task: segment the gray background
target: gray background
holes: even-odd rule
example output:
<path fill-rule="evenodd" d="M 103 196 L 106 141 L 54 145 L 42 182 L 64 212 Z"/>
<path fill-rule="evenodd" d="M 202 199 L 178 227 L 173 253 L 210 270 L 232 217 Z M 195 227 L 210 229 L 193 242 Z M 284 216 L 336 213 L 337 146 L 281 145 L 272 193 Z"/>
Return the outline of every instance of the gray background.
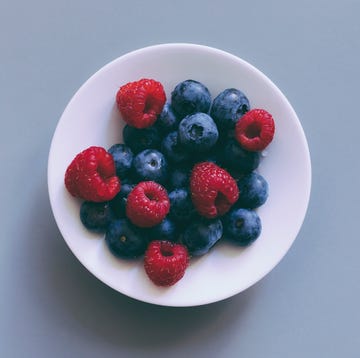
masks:
<path fill-rule="evenodd" d="M 359 198 L 358 160 L 359 104 L 360 2 L 348 0 L 335 2 L 323 1 L 152 1 L 29 1 L 3 0 L 0 4 L 0 73 L 1 163 L 0 336 L 0 357 L 7 357 L 229 357 L 360 357 L 359 332 L 360 314 L 358 208 Z M 48 152 L 53 132 L 65 106 L 79 86 L 94 72 L 108 62 L 127 52 L 144 46 L 166 42 L 190 42 L 213 46 L 233 53 L 252 63 L 270 77 L 286 95 L 297 112 L 307 136 L 312 157 L 313 175 L 311 202 L 303 227 L 289 253 L 269 275 L 248 290 L 228 300 L 205 306 L 185 309 L 160 307 L 134 301 L 110 289 L 89 274 L 78 262 L 66 246 L 53 219 L 48 199 L 46 173 Z"/>

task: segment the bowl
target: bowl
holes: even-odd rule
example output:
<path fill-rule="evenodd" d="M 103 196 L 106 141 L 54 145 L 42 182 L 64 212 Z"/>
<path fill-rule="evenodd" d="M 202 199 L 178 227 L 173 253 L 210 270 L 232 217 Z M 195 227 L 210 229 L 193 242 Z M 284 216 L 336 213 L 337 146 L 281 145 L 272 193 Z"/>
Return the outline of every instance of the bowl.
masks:
<path fill-rule="evenodd" d="M 292 245 L 302 225 L 310 198 L 311 174 L 310 155 L 305 135 L 296 113 L 284 95 L 269 78 L 249 63 L 231 54 L 218 49 L 200 45 L 175 43 L 151 46 L 128 53 L 107 64 L 87 80 L 75 94 L 65 109 L 58 123 L 52 140 L 48 161 L 48 188 L 52 211 L 59 229 L 66 243 L 76 257 L 94 276 L 118 292 L 144 302 L 166 306 L 195 306 L 216 302 L 240 293 L 260 280 L 278 264 Z M 269 183 L 269 197 L 266 203 L 257 210 L 262 222 L 262 234 L 252 245 L 242 248 L 221 242 L 207 254 L 192 260 L 182 280 L 168 288 L 157 287 L 146 276 L 141 259 L 127 261 L 115 258 L 108 250 L 103 235 L 91 233 L 84 228 L 79 219 L 80 201 L 70 196 L 64 185 L 64 173 L 74 156 L 87 147 L 94 145 L 106 148 L 122 141 L 122 128 L 124 124 L 115 105 L 115 94 L 120 86 L 144 77 L 153 78 L 162 83 L 168 97 L 177 83 L 187 79 L 193 79 L 201 82 L 207 86 L 213 98 L 224 89 L 232 87 L 240 89 L 248 98 L 252 108 L 264 108 L 273 115 L 276 125 L 276 131 L 274 139 L 267 149 L 258 170 Z"/>

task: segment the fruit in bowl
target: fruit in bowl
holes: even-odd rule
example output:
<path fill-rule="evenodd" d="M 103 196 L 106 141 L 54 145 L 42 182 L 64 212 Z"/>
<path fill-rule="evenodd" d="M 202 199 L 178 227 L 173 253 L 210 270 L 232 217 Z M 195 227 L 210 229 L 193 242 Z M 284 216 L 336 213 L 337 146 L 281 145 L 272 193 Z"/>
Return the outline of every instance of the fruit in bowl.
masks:
<path fill-rule="evenodd" d="M 49 155 L 48 180 L 50 200 L 55 219 L 64 238 L 73 253 L 88 270 L 109 286 L 126 295 L 146 302 L 174 306 L 200 305 L 224 299 L 242 291 L 266 275 L 283 257 L 295 239 L 305 215 L 310 189 L 310 163 L 306 140 L 297 116 L 280 90 L 263 74 L 245 61 L 223 51 L 203 46 L 187 44 L 167 44 L 142 49 L 123 56 L 104 67 L 88 80 L 75 95 L 63 113 L 54 135 Z M 169 242 L 186 248 L 189 259 L 183 275 L 176 282 L 165 280 L 171 287 L 166 289 L 151 282 L 143 265 L 150 242 Z M 72 196 L 64 184 L 64 175 L 77 155 L 92 147 L 102 148 L 114 161 L 105 159 L 107 170 L 96 173 L 92 172 L 84 182 L 97 182 L 97 189 L 79 189 L 77 185 L 70 186 L 77 197 Z M 148 226 L 134 218 L 144 215 L 136 212 L 138 204 L 128 207 L 128 198 L 138 185 L 151 182 L 161 185 L 169 201 L 162 196 L 163 209 L 160 216 L 154 211 L 155 220 Z M 163 87 L 164 99 L 161 88 L 151 89 L 153 98 L 147 101 L 143 90 L 141 106 L 136 107 L 137 113 L 126 122 L 117 104 L 123 103 L 117 94 L 120 87 L 146 79 L 145 89 L 150 89 L 152 79 Z M 178 85 L 187 81 L 200 92 L 205 86 L 210 94 L 210 107 L 202 113 L 187 92 L 184 101 L 176 99 L 177 103 L 186 103 L 186 109 L 178 111 L 172 104 L 172 93 Z M 109 248 L 110 236 L 127 244 L 126 235 L 115 234 L 133 229 L 145 245 L 135 252 L 135 258 L 118 258 Z M 238 120 L 231 115 L 243 117 L 255 109 L 266 110 L 277 124 L 274 139 L 263 151 L 255 142 L 265 143 L 272 128 L 262 131 L 262 122 L 250 118 L 245 126 L 237 127 Z M 193 169 L 203 163 L 207 175 L 200 175 L 208 184 L 199 183 Z M 254 241 L 238 229 L 243 225 L 250 232 L 260 232 Z M 118 222 L 111 236 L 107 235 L 110 223 Z M 173 251 L 166 244 L 161 252 L 166 257 Z M 246 213 L 256 212 L 262 224 L 256 226 L 257 220 Z M 217 111 L 212 110 L 216 97 L 220 98 Z M 197 95 L 193 98 L 202 98 L 202 105 L 207 103 L 206 96 Z M 98 220 L 98 228 L 92 231 L 92 220 Z M 181 138 L 179 133 L 180 123 L 187 117 L 184 123 Z M 226 113 L 226 120 L 219 119 L 218 113 Z M 78 215 L 83 204 L 83 221 Z M 135 171 L 133 163 L 136 157 L 138 166 Z M 229 102 L 238 107 L 231 111 Z M 137 124 L 143 117 L 146 124 Z M 74 172 L 81 168 L 74 165 Z"/>

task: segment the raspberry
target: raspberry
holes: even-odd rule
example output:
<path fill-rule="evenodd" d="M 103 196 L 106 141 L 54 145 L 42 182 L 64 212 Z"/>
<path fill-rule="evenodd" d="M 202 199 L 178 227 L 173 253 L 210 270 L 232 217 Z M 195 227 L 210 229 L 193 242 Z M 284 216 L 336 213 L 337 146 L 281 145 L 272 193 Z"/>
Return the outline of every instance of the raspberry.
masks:
<path fill-rule="evenodd" d="M 184 275 L 189 262 L 189 257 L 188 252 L 185 246 L 181 244 L 171 243 L 173 242 L 155 240 L 150 243 L 145 253 L 144 266 L 146 273 L 150 279 L 155 285 L 162 286 L 169 286 L 173 285 L 181 279 Z"/>
<path fill-rule="evenodd" d="M 133 190 L 129 194 L 127 198 L 126 211 L 127 216 L 132 223 L 140 227 L 151 227 L 161 223 L 161 222 L 169 212 L 170 206 L 169 198 L 164 187 L 157 183 L 152 181 L 144 181 L 137 184 Z"/>
<path fill-rule="evenodd" d="M 235 135 L 236 139 L 240 144 L 243 148 L 249 151 L 260 151 L 266 148 L 273 138 L 275 130 L 275 124 L 272 115 L 265 110 L 261 109 L 252 109 L 241 117 L 237 122 L 235 128 Z"/>
<path fill-rule="evenodd" d="M 211 162 L 203 162 L 195 165 L 192 171 L 190 181 L 190 185 L 192 200 L 195 207 L 199 214 L 207 218 L 213 218 L 225 214 L 237 200 L 239 196 L 239 191 L 236 182 L 228 172 Z"/>
<path fill-rule="evenodd" d="M 116 175 L 116 171 L 114 161 L 112 155 L 108 153 L 105 149 L 101 147 L 92 146 L 77 154 L 68 167 L 65 174 L 65 185 L 70 194 L 76 197 L 78 197 L 87 201 L 99 202 L 108 201 L 114 198 L 120 190 L 121 184 L 119 179 Z"/>
<path fill-rule="evenodd" d="M 120 87 L 116 95 L 116 100 L 118 108 L 125 122 L 126 122 L 131 126 L 138 128 L 145 128 L 151 126 L 156 120 L 158 115 L 161 113 L 166 100 L 166 96 L 162 84 L 152 79 L 147 79 L 145 78 L 138 81 L 128 83 Z"/>

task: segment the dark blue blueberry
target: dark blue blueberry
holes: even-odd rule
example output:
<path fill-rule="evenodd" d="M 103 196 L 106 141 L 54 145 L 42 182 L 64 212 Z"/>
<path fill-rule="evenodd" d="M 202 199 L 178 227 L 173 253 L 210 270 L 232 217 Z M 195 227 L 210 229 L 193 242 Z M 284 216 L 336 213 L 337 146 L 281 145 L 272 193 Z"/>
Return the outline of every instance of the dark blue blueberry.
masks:
<path fill-rule="evenodd" d="M 135 258 L 143 255 L 147 247 L 148 241 L 144 235 L 144 231 L 130 223 L 127 219 L 118 219 L 111 222 L 106 232 L 105 240 L 109 248 L 113 255 L 120 258 Z"/>
<path fill-rule="evenodd" d="M 268 197 L 268 191 L 269 187 L 267 182 L 264 177 L 259 174 L 253 171 L 252 173 L 245 175 L 238 180 L 237 183 L 240 193 L 238 201 L 235 203 L 236 207 L 249 208 L 253 209 L 258 207 L 264 204 Z"/>
<path fill-rule="evenodd" d="M 169 102 L 167 102 L 164 106 L 162 111 L 161 113 L 158 117 L 155 123 L 157 128 L 163 133 L 169 133 L 169 132 L 177 130 L 178 125 L 180 121 L 180 118 L 176 115 Z"/>
<path fill-rule="evenodd" d="M 250 173 L 257 168 L 260 162 L 260 152 L 256 152 L 248 151 L 242 148 L 235 139 L 229 139 L 224 147 L 222 152 L 221 157 L 222 164 L 232 172 L 234 172 L 234 175 Z"/>
<path fill-rule="evenodd" d="M 181 241 L 188 249 L 190 254 L 194 256 L 200 256 L 205 254 L 219 241 L 222 236 L 223 232 L 223 228 L 222 223 L 219 219 L 214 219 L 210 220 L 208 219 L 202 218 L 197 221 L 195 221 L 187 227 L 184 231 L 182 236 Z"/>
<path fill-rule="evenodd" d="M 237 121 L 244 114 L 250 110 L 250 105 L 249 101 L 246 96 L 242 92 L 238 90 L 233 88 L 229 88 L 220 93 L 213 101 L 210 113 L 219 128 L 234 128 Z"/>
<path fill-rule="evenodd" d="M 177 188 L 185 188 L 189 186 L 191 168 L 187 167 L 179 167 L 181 168 L 176 168 L 170 171 L 169 184 L 170 188 L 174 189 Z"/>
<path fill-rule="evenodd" d="M 192 202 L 190 193 L 188 189 L 184 188 L 177 188 L 168 194 L 170 202 L 170 208 L 169 217 L 175 221 L 185 226 L 188 222 L 196 213 Z"/>
<path fill-rule="evenodd" d="M 162 151 L 170 161 L 174 163 L 178 163 L 186 161 L 189 157 L 189 154 L 183 147 L 179 142 L 178 137 L 178 133 L 179 132 L 175 131 L 174 132 L 170 132 L 164 139 L 161 146 Z"/>
<path fill-rule="evenodd" d="M 215 123 L 212 118 L 208 115 L 204 113 L 196 113 L 191 115 L 187 116 L 180 122 L 178 131 L 179 139 L 180 143 L 189 151 L 199 152 L 203 152 L 207 151 L 215 145 L 217 141 L 219 133 Z"/>
<path fill-rule="evenodd" d="M 127 183 L 122 181 L 120 191 L 110 202 L 111 207 L 116 216 L 120 218 L 125 216 L 126 208 L 127 197 L 128 195 L 135 186 L 135 184 Z"/>
<path fill-rule="evenodd" d="M 171 104 L 176 113 L 177 113 L 181 119 L 187 115 L 192 114 L 197 112 L 201 112 L 208 113 L 211 105 L 211 96 L 209 90 L 201 83 L 197 81 L 191 80 L 187 80 L 180 83 L 176 86 L 171 94 Z"/>
<path fill-rule="evenodd" d="M 157 150 L 151 149 L 146 149 L 136 155 L 133 161 L 133 166 L 135 174 L 139 181 L 154 181 L 163 184 L 167 181 L 168 175 L 168 167 L 167 162 L 163 154 Z"/>
<path fill-rule="evenodd" d="M 89 230 L 95 232 L 101 233 L 105 232 L 109 224 L 113 217 L 113 214 L 109 202 L 102 202 L 100 203 L 85 201 L 81 204 L 80 211 L 80 218 L 83 225 Z"/>
<path fill-rule="evenodd" d="M 153 240 L 164 240 L 174 242 L 176 242 L 178 238 L 178 234 L 177 227 L 174 221 L 167 217 L 161 222 L 161 223 L 155 226 L 150 228 L 149 231 L 150 239 Z"/>
<path fill-rule="evenodd" d="M 116 175 L 122 179 L 126 178 L 126 177 L 130 172 L 134 156 L 133 153 L 129 147 L 124 144 L 116 144 L 112 146 L 111 146 L 108 152 L 113 156 L 116 170 Z"/>
<path fill-rule="evenodd" d="M 148 149 L 159 149 L 161 142 L 161 136 L 158 129 L 154 126 L 149 127 L 141 129 L 135 128 L 125 124 L 123 131 L 123 139 L 125 144 L 136 154 L 143 150 Z"/>
<path fill-rule="evenodd" d="M 240 208 L 233 208 L 223 217 L 224 237 L 240 246 L 246 246 L 250 244 L 256 240 L 260 236 L 262 227 L 260 218 L 255 210 Z"/>

